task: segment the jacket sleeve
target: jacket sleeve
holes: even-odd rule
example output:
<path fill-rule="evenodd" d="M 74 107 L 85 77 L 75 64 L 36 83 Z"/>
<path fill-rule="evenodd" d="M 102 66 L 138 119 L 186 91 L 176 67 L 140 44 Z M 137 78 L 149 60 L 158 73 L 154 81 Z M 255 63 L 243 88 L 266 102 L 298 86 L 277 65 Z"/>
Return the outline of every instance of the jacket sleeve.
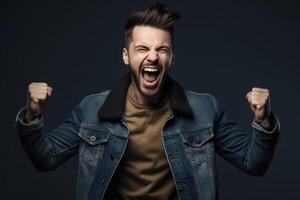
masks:
<path fill-rule="evenodd" d="M 280 127 L 280 123 L 277 117 L 271 112 L 269 117 L 271 126 L 267 129 L 263 128 L 260 124 L 253 120 L 252 125 L 252 133 L 246 132 L 238 127 L 235 122 L 231 121 L 228 116 L 225 110 L 219 105 L 217 101 L 213 98 L 214 105 L 216 114 L 214 125 L 215 141 L 216 150 L 221 157 L 228 161 L 232 164 L 246 173 L 251 175 L 258 176 L 262 176 L 266 171 L 272 159 L 277 141 L 279 136 Z"/>
<path fill-rule="evenodd" d="M 78 133 L 80 125 L 80 121 L 79 105 L 72 112 L 71 117 L 63 122 L 63 123 L 56 128 L 49 132 L 44 132 L 44 118 L 42 117 L 33 121 L 29 123 L 24 123 L 24 115 L 26 111 L 26 108 L 22 108 L 19 112 L 16 117 L 16 127 L 20 137 L 23 146 L 25 151 L 34 165 L 37 170 L 42 171 L 48 171 L 56 168 L 60 164 L 65 161 L 72 156 L 78 151 L 79 142 L 79 138 Z"/>

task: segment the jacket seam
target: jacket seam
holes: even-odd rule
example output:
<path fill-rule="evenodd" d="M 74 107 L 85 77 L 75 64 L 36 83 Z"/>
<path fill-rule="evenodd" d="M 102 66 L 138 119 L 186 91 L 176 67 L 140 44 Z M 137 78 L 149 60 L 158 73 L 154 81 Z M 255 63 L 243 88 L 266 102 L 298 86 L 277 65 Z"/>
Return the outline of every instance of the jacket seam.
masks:
<path fill-rule="evenodd" d="M 74 148 L 80 144 L 78 143 L 76 144 L 75 144 L 69 147 L 55 153 L 54 152 L 54 156 L 56 156 L 62 153 L 64 153 L 64 152 Z"/>
<path fill-rule="evenodd" d="M 104 91 L 99 93 L 91 94 L 83 98 L 81 102 L 80 101 L 80 105 L 81 107 L 83 103 L 89 98 L 96 96 L 107 96 L 107 94 L 105 94 L 110 92 L 110 90 L 106 90 Z"/>
<path fill-rule="evenodd" d="M 249 149 L 253 146 L 254 140 L 255 135 L 253 133 L 251 136 L 251 140 L 249 145 L 248 146 L 246 150 L 246 156 L 245 154 L 243 162 L 244 168 L 244 170 L 245 168 L 248 173 L 249 173 L 248 165 L 249 159 Z"/>

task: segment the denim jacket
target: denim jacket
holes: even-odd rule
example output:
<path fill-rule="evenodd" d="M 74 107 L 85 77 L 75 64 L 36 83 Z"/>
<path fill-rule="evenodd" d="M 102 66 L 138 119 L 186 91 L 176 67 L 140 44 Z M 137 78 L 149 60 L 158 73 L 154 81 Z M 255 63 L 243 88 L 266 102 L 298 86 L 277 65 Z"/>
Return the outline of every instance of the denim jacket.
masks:
<path fill-rule="evenodd" d="M 164 149 L 173 176 L 179 199 L 184 200 L 212 200 L 218 198 L 218 185 L 216 165 L 216 153 L 247 174 L 258 176 L 263 175 L 269 166 L 279 134 L 280 124 L 276 116 L 270 113 L 271 126 L 267 131 L 254 120 L 252 124 L 252 132 L 248 133 L 239 128 L 234 122 L 230 121 L 225 111 L 212 95 L 198 93 L 190 91 L 184 91 L 178 83 L 168 77 L 165 82 L 164 90 L 170 99 L 171 111 L 161 133 Z M 79 153 L 79 168 L 76 193 L 76 200 L 90 200 L 103 199 L 109 185 L 127 146 L 129 132 L 124 117 L 124 104 L 128 87 L 131 81 L 131 77 L 128 73 L 116 85 L 112 90 L 88 96 L 82 100 L 80 104 L 74 108 L 70 118 L 66 120 L 58 127 L 46 134 L 43 129 L 43 117 L 29 123 L 24 123 L 25 108 L 21 109 L 16 118 L 16 123 L 23 147 L 36 168 L 40 171 L 46 171 L 54 169 L 73 155 Z"/>

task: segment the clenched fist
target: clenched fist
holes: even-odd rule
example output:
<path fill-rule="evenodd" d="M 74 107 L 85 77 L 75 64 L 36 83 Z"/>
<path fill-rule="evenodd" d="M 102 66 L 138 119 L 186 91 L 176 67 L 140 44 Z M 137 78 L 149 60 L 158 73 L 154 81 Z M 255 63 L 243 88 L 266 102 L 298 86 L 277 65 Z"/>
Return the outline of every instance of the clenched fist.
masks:
<path fill-rule="evenodd" d="M 246 97 L 248 101 L 250 104 L 250 106 L 255 115 L 255 119 L 259 122 L 261 123 L 261 125 L 268 129 L 269 125 L 269 121 L 268 117 L 270 107 L 269 109 L 269 106 L 270 92 L 268 89 L 260 88 L 254 88 L 249 92 L 247 93 Z"/>
<path fill-rule="evenodd" d="M 29 84 L 28 88 L 27 99 L 27 111 L 25 115 L 25 120 L 28 122 L 32 120 L 40 115 L 42 111 L 42 107 L 47 97 L 51 95 L 53 91 L 52 87 L 48 86 L 48 84 L 47 83 L 39 82 L 34 82 L 30 84 Z"/>

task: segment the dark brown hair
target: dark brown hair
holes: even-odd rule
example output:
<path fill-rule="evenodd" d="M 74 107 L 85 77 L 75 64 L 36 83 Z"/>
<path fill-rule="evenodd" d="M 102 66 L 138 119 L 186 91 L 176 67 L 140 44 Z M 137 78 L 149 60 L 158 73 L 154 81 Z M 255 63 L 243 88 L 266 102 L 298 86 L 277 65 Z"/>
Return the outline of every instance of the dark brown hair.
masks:
<path fill-rule="evenodd" d="M 133 28 L 138 25 L 145 25 L 154 27 L 162 29 L 170 32 L 171 36 L 172 44 L 173 46 L 173 30 L 177 21 L 182 17 L 178 14 L 178 13 L 170 11 L 164 4 L 157 4 L 150 6 L 142 10 L 137 10 L 132 12 L 129 16 L 127 20 L 127 22 L 125 26 L 124 39 L 124 44 L 126 48 L 128 48 L 132 35 Z"/>

